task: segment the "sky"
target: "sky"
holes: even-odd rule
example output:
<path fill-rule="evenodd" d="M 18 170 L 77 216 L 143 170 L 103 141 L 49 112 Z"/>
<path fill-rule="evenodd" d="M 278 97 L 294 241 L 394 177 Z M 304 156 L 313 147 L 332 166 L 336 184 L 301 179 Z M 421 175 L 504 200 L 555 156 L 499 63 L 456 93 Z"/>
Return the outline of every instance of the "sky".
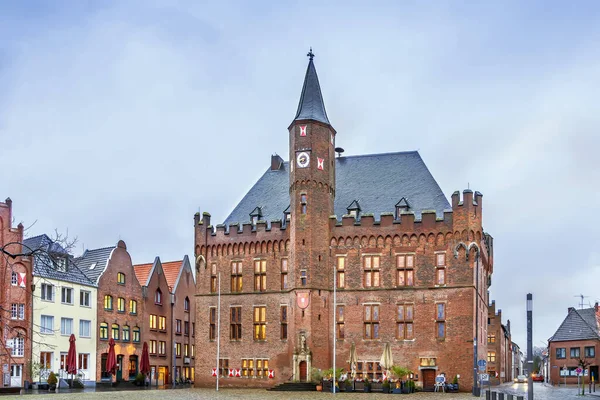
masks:
<path fill-rule="evenodd" d="M 600 6 L 597 2 L 521 1 L 484 2 L 452 1 L 354 2 L 289 1 L 285 2 L 113 1 L 32 1 L 0 3 L 0 198 L 12 198 L 16 222 L 24 222 L 29 236 L 58 231 L 78 240 L 76 252 L 113 245 L 123 238 L 135 263 L 151 262 L 157 254 L 164 262 L 193 254 L 193 214 L 198 211 L 211 212 L 214 221 L 222 221 L 269 166 L 271 153 L 288 156 L 287 128 L 295 115 L 307 62 L 306 53 L 311 45 L 329 118 L 338 133 L 335 144 L 344 147 L 347 155 L 418 150 L 447 197 L 468 187 L 483 193 L 484 229 L 494 237 L 495 263 L 490 296 L 511 324 L 514 341 L 526 349 L 526 292 L 534 296 L 534 345 L 540 346 L 555 332 L 571 306 L 577 306 L 583 293 L 586 308 L 600 300 L 600 163 L 598 154 L 600 118 Z"/>

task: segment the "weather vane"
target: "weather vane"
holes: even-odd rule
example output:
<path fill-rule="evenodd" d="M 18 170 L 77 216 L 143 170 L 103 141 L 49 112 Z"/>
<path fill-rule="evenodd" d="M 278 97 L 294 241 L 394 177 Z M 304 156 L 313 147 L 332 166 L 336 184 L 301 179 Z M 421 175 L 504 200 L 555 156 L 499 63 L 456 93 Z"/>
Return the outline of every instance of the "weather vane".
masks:
<path fill-rule="evenodd" d="M 308 54 L 307 52 L 307 56 L 310 58 L 308 59 L 312 61 L 315 55 L 314 54 L 312 51 L 312 47 L 311 46 Z"/>

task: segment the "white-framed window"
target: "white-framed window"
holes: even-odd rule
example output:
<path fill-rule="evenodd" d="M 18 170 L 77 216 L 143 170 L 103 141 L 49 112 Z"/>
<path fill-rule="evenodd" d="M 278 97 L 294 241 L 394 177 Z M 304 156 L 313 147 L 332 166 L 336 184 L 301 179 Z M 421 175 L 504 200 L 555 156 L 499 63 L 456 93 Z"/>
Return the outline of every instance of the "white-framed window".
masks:
<path fill-rule="evenodd" d="M 12 303 L 11 306 L 11 319 L 18 319 L 23 320 L 24 318 L 24 304 Z"/>
<path fill-rule="evenodd" d="M 82 370 L 86 370 L 89 368 L 89 364 L 90 354 L 84 353 L 79 353 L 78 358 L 78 369 Z"/>
<path fill-rule="evenodd" d="M 41 299 L 47 301 L 53 302 L 54 298 L 53 293 L 54 295 L 53 285 L 43 283 L 41 286 Z"/>
<path fill-rule="evenodd" d="M 24 320 L 25 314 L 25 305 L 23 304 L 18 304 L 18 319 L 23 320 Z"/>
<path fill-rule="evenodd" d="M 91 321 L 89 320 L 80 320 L 79 335 L 81 337 L 87 338 L 91 337 Z"/>
<path fill-rule="evenodd" d="M 11 355 L 13 356 L 17 356 L 21 357 L 24 356 L 24 338 L 22 337 L 17 337 L 13 339 L 12 340 L 12 348 Z"/>
<path fill-rule="evenodd" d="M 90 307 L 91 305 L 91 293 L 90 291 L 82 290 L 80 292 L 80 306 L 86 307 Z"/>
<path fill-rule="evenodd" d="M 71 318 L 63 318 L 65 317 L 61 318 L 61 335 L 71 335 L 73 332 L 73 319 Z"/>
<path fill-rule="evenodd" d="M 54 316 L 42 315 L 41 316 L 40 329 L 40 333 L 45 334 L 53 334 L 54 328 L 53 329 L 54 320 Z"/>
<path fill-rule="evenodd" d="M 64 287 L 62 288 L 61 289 L 61 303 L 66 304 L 73 304 L 73 288 L 70 288 Z"/>

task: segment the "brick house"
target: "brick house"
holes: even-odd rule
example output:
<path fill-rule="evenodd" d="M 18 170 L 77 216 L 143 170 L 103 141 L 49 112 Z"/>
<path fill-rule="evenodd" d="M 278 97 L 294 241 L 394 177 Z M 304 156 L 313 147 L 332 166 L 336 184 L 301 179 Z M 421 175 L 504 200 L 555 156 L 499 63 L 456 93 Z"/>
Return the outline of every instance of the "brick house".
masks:
<path fill-rule="evenodd" d="M 352 343 L 357 346 L 357 377 L 381 378 L 383 372 L 379 364 L 385 342 L 391 344 L 395 364 L 411 368 L 418 385 L 431 390 L 436 374 L 443 372 L 451 379 L 460 374 L 461 390 L 469 390 L 473 381 L 474 359 L 484 358 L 487 352 L 488 289 L 493 268 L 493 238 L 482 229 L 482 194 L 468 190 L 453 193 L 449 203 L 417 151 L 342 157 L 335 157 L 337 134 L 326 114 L 312 53 L 310 58 L 296 115 L 289 127 L 289 162 L 274 154 L 270 166 L 221 225 L 212 226 L 210 213 L 195 214 L 196 298 L 196 346 L 203 354 L 196 359 L 195 386 L 214 385 L 211 369 L 216 367 L 219 276 L 221 285 L 219 373 L 224 386 L 269 386 L 289 380 L 309 381 L 312 368 L 331 368 L 334 339 L 336 343 L 336 366 L 349 368 L 347 361 Z M 228 369 L 239 370 L 241 377 L 229 377 Z M 338 296 L 334 309 L 334 278 Z M 474 356 L 474 338 L 480 344 Z"/>
<path fill-rule="evenodd" d="M 513 362 L 512 343 L 510 329 L 510 320 L 508 320 L 506 325 L 502 324 L 502 311 L 499 309 L 496 313 L 496 306 L 494 300 L 488 308 L 487 357 L 487 371 L 490 375 L 493 381 L 501 383 L 512 381 L 512 366 Z"/>
<path fill-rule="evenodd" d="M 98 332 L 96 366 L 96 382 L 115 380 L 120 381 L 133 380 L 138 372 L 142 352 L 144 317 L 144 303 L 142 293 L 142 288 L 135 275 L 131 259 L 124 242 L 120 239 L 116 246 L 85 251 L 83 255 L 75 261 L 84 274 L 97 285 L 97 314 Z M 115 342 L 115 353 L 117 357 L 118 368 L 114 379 L 106 370 L 106 363 L 109 345 L 109 338 L 113 338 Z"/>
<path fill-rule="evenodd" d="M 32 293 L 34 289 L 32 278 L 32 268 L 31 257 L 25 256 L 14 257 L 9 256 L 31 252 L 22 246 L 24 229 L 21 222 L 16 228 L 12 226 L 12 200 L 8 197 L 4 202 L 0 202 L 0 269 L 2 276 L 0 294 L 0 317 L 2 321 L 0 332 L 0 363 L 2 367 L 2 379 L 0 379 L 0 387 L 23 387 L 25 381 L 31 382 L 31 372 L 28 364 L 31 359 L 32 333 Z"/>
<path fill-rule="evenodd" d="M 138 279 L 142 284 L 145 305 L 144 309 L 146 321 L 144 325 L 144 337 L 148 343 L 151 368 L 154 372 L 151 378 L 157 380 L 158 385 L 168 384 L 172 383 L 174 372 L 176 379 L 184 378 L 192 380 L 194 346 L 193 341 L 193 335 L 195 328 L 194 310 L 195 306 L 192 301 L 195 291 L 195 282 L 189 260 L 187 256 L 182 260 L 162 263 L 158 256 L 153 263 L 135 265 L 134 269 Z"/>
<path fill-rule="evenodd" d="M 577 383 L 577 377 L 576 370 L 581 359 L 590 365 L 585 371 L 586 383 L 593 374 L 595 381 L 598 381 L 598 368 L 600 361 L 597 351 L 600 347 L 600 310 L 597 302 L 594 307 L 585 309 L 568 308 L 568 314 L 553 336 L 549 340 L 549 358 L 550 382 L 554 384 L 565 382 L 571 384 Z"/>

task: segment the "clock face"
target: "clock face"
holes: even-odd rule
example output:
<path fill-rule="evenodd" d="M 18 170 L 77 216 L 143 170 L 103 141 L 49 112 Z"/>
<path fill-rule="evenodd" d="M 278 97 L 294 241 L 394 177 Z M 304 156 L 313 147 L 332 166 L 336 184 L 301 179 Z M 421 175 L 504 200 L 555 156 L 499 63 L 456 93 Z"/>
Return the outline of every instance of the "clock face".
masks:
<path fill-rule="evenodd" d="M 299 168 L 307 168 L 310 162 L 310 157 L 308 153 L 306 152 L 301 152 L 297 154 L 297 164 Z"/>

